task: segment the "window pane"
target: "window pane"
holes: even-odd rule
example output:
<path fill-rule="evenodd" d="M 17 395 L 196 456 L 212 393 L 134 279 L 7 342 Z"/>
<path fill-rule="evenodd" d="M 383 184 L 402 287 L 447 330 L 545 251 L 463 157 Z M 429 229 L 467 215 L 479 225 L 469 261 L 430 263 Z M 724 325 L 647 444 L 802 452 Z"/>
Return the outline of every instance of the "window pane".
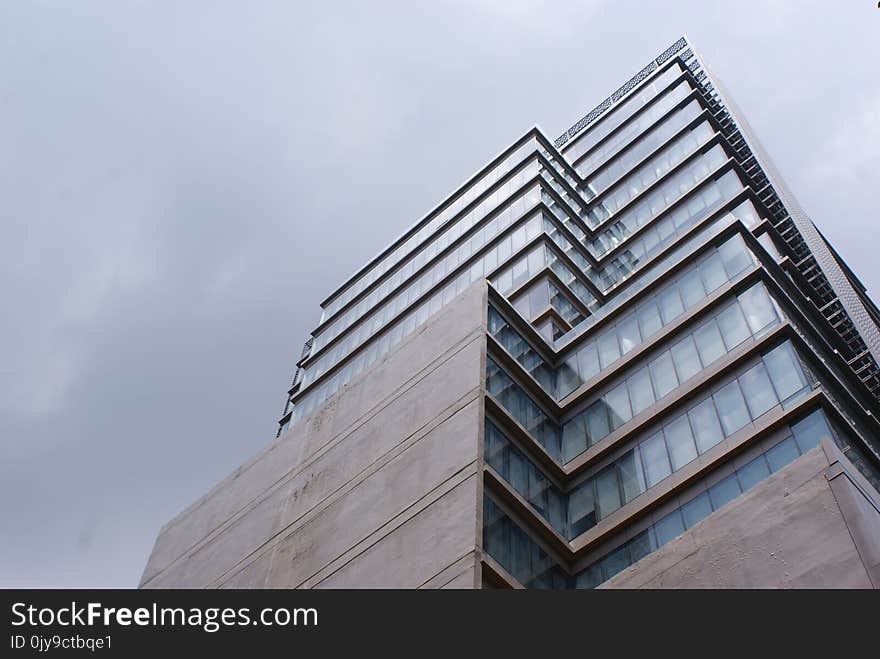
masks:
<path fill-rule="evenodd" d="M 701 454 L 721 441 L 724 437 L 712 399 L 708 398 L 687 412 L 695 435 L 698 450 Z"/>
<path fill-rule="evenodd" d="M 569 501 L 569 515 L 571 530 L 570 537 L 575 537 L 596 525 L 596 515 L 593 492 L 593 485 L 592 481 L 588 481 L 570 494 Z"/>
<path fill-rule="evenodd" d="M 679 283 L 681 293 L 685 308 L 690 308 L 699 302 L 705 295 L 702 281 L 698 270 L 694 270 L 682 277 Z"/>
<path fill-rule="evenodd" d="M 712 511 L 711 504 L 708 493 L 705 492 L 683 506 L 681 510 L 686 528 L 689 528 L 709 515 Z"/>
<path fill-rule="evenodd" d="M 767 294 L 763 284 L 757 284 L 737 297 L 746 315 L 746 319 L 753 334 L 755 334 L 762 329 L 772 323 L 775 323 L 778 319 L 775 309 L 772 302 Z"/>
<path fill-rule="evenodd" d="M 678 376 L 679 382 L 683 382 L 689 379 L 698 373 L 701 369 L 701 365 L 694 341 L 691 335 L 687 337 L 672 347 L 670 351 L 673 359 Z"/>
<path fill-rule="evenodd" d="M 698 456 L 688 420 L 686 415 L 682 415 L 668 425 L 664 427 L 664 431 L 672 465 L 672 470 L 676 471 Z"/>
<path fill-rule="evenodd" d="M 658 304 L 662 320 L 664 325 L 669 323 L 681 314 L 684 310 L 677 286 L 674 285 L 669 287 L 658 296 Z"/>
<path fill-rule="evenodd" d="M 701 265 L 700 269 L 706 290 L 710 293 L 712 292 L 728 281 L 721 259 L 717 253 L 711 256 Z"/>
<path fill-rule="evenodd" d="M 766 452 L 766 457 L 770 467 L 771 472 L 777 471 L 795 460 L 800 454 L 796 443 L 793 437 L 789 437 Z"/>
<path fill-rule="evenodd" d="M 726 350 L 721 335 L 715 320 L 714 319 L 700 327 L 694 332 L 694 336 L 703 366 L 707 366 L 715 361 L 726 353 Z"/>
<path fill-rule="evenodd" d="M 600 371 L 597 348 L 595 343 L 591 343 L 583 347 L 578 353 L 577 363 L 580 376 L 583 381 L 586 381 Z"/>
<path fill-rule="evenodd" d="M 638 454 L 637 449 L 629 452 L 617 460 L 616 464 L 618 469 L 623 495 L 623 501 L 628 502 L 646 490 L 645 485 L 644 476 Z"/>
<path fill-rule="evenodd" d="M 654 403 L 654 396 L 648 368 L 643 368 L 628 378 L 627 383 L 629 389 L 634 415 L 638 414 Z"/>
<path fill-rule="evenodd" d="M 632 417 L 627 389 L 625 383 L 622 383 L 616 387 L 604 396 L 605 403 L 607 404 L 612 429 L 617 429 Z"/>
<path fill-rule="evenodd" d="M 609 579 L 631 565 L 628 554 L 628 546 L 625 544 L 612 552 L 602 560 L 603 571 L 606 579 Z"/>
<path fill-rule="evenodd" d="M 598 441 L 606 436 L 610 433 L 610 429 L 606 405 L 603 400 L 598 400 L 586 409 L 584 413 L 585 422 L 590 445 L 594 444 Z"/>
<path fill-rule="evenodd" d="M 749 252 L 744 243 L 741 236 L 737 235 L 729 240 L 718 249 L 719 253 L 724 263 L 726 269 L 731 278 L 735 275 L 752 265 L 752 259 Z"/>
<path fill-rule="evenodd" d="M 661 546 L 683 533 L 685 529 L 680 510 L 676 510 L 656 523 L 654 528 L 656 533 L 658 546 Z"/>
<path fill-rule="evenodd" d="M 739 484 L 736 475 L 732 474 L 709 489 L 709 493 L 714 511 L 733 499 L 741 493 Z"/>
<path fill-rule="evenodd" d="M 630 553 L 630 559 L 633 564 L 637 562 L 642 558 L 657 549 L 657 543 L 654 537 L 653 531 L 649 528 L 633 538 L 628 542 Z"/>
<path fill-rule="evenodd" d="M 626 354 L 641 342 L 641 337 L 639 333 L 638 319 L 635 315 L 631 315 L 618 324 L 618 332 L 620 339 L 620 343 L 622 354 Z"/>
<path fill-rule="evenodd" d="M 741 312 L 739 305 L 732 305 L 717 315 L 717 320 L 728 351 L 731 350 L 751 335 L 749 328 Z"/>
<path fill-rule="evenodd" d="M 768 477 L 770 473 L 765 459 L 762 455 L 757 458 L 743 467 L 737 470 L 737 476 L 744 492 L 760 481 Z"/>
<path fill-rule="evenodd" d="M 650 371 L 656 394 L 658 399 L 663 397 L 678 386 L 678 383 L 671 356 L 669 352 L 665 352 L 649 364 Z"/>
<path fill-rule="evenodd" d="M 745 396 L 752 418 L 755 419 L 778 403 L 763 363 L 759 363 L 739 378 L 740 386 Z"/>
<path fill-rule="evenodd" d="M 616 360 L 620 355 L 616 331 L 613 329 L 605 333 L 598 338 L 597 343 L 601 367 L 604 368 Z"/>
<path fill-rule="evenodd" d="M 789 343 L 786 342 L 776 347 L 762 358 L 766 366 L 771 380 L 780 399 L 784 401 L 808 385 L 799 363 Z"/>
<path fill-rule="evenodd" d="M 822 436 L 826 436 L 830 439 L 833 437 L 830 429 L 821 410 L 816 410 L 805 418 L 791 426 L 793 432 L 798 445 L 802 453 L 806 453 L 809 450 L 818 445 Z"/>
<path fill-rule="evenodd" d="M 587 439 L 582 416 L 578 415 L 572 419 L 563 426 L 562 443 L 562 450 L 563 460 L 567 461 L 584 451 L 587 446 Z"/>
<path fill-rule="evenodd" d="M 671 472 L 668 455 L 664 439 L 663 434 L 659 432 L 641 444 L 639 447 L 644 467 L 644 472 L 647 486 L 651 487 L 669 475 Z"/>
<path fill-rule="evenodd" d="M 655 303 L 652 301 L 639 311 L 639 322 L 641 330 L 641 334 L 645 339 L 661 329 L 662 325 L 658 309 Z"/>
<path fill-rule="evenodd" d="M 613 466 L 599 473 L 596 478 L 596 482 L 598 518 L 603 519 L 621 506 L 620 494 L 618 480 L 616 471 Z"/>
<path fill-rule="evenodd" d="M 713 399 L 721 421 L 725 436 L 731 435 L 750 421 L 749 413 L 737 383 L 735 380 L 714 394 Z"/>

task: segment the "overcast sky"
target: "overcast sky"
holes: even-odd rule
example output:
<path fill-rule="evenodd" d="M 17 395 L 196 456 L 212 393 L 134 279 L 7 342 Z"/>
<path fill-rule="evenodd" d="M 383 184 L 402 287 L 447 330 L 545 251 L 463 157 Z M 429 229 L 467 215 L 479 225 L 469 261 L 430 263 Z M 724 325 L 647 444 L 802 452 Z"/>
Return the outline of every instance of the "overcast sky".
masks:
<path fill-rule="evenodd" d="M 4 586 L 136 586 L 160 526 L 272 439 L 286 389 L 303 342 L 318 318 L 321 299 L 485 163 L 535 124 L 553 139 L 685 32 L 736 99 L 803 206 L 875 295 L 880 283 L 876 231 L 880 160 L 880 13 L 874 0 L 839 2 L 524 2 L 519 0 L 379 3 L 204 2 L 7 2 L 0 9 L 0 290 L 4 311 L 0 326 L 0 584 Z"/>

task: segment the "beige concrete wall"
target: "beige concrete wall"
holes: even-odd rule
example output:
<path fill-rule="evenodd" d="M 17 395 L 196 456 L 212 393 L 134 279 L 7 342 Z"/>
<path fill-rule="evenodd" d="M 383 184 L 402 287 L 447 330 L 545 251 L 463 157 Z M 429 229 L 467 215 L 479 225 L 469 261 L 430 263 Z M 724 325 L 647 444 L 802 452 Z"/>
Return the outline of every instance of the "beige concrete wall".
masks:
<path fill-rule="evenodd" d="M 163 527 L 142 577 L 141 587 L 476 587 L 479 583 L 479 564 L 476 553 L 481 493 L 482 406 L 481 385 L 485 362 L 486 283 L 475 284 L 430 319 L 420 330 L 336 395 Z"/>
<path fill-rule="evenodd" d="M 880 514 L 839 467 L 839 452 L 827 441 L 738 497 L 675 539 L 603 584 L 603 588 L 873 588 L 870 570 L 876 575 L 880 549 Z M 843 506 L 839 501 L 840 495 L 851 497 Z M 866 539 L 857 544 L 854 533 Z"/>

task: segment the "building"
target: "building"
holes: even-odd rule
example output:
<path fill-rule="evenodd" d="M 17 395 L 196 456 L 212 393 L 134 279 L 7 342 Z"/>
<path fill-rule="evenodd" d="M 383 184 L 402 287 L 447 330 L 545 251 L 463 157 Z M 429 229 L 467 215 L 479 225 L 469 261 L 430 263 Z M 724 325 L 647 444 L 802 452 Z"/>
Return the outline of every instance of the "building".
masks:
<path fill-rule="evenodd" d="M 618 587 L 880 587 L 880 368 L 880 314 L 855 276 L 798 206 L 737 111 L 685 37 L 663 52 L 554 142 L 531 129 L 326 299 L 319 324 L 303 348 L 275 441 L 162 528 L 143 576 L 142 587 L 484 587 L 569 588 Z"/>

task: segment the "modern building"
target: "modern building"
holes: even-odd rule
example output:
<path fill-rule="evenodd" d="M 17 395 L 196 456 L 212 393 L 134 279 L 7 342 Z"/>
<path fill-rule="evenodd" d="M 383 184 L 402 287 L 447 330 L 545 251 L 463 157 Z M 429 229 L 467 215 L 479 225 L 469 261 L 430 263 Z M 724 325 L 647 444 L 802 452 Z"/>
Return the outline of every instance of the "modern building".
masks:
<path fill-rule="evenodd" d="M 555 141 L 532 128 L 330 295 L 299 359 L 275 441 L 162 528 L 142 579 L 142 587 L 495 587 L 560 589 L 606 587 L 880 587 L 880 313 L 859 281 L 793 199 L 741 116 L 685 37 L 665 50 Z"/>

